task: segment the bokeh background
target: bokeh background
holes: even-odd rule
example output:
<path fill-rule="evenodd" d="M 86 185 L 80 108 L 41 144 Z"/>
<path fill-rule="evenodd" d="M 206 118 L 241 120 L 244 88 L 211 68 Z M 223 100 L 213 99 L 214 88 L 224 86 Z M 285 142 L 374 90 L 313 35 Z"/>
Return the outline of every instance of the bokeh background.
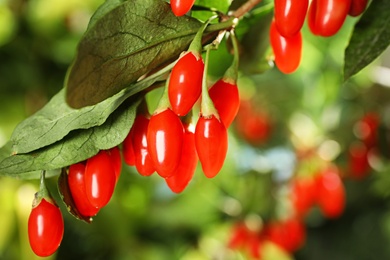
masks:
<path fill-rule="evenodd" d="M 334 163 L 339 168 L 346 190 L 347 201 L 344 212 L 339 218 L 325 218 L 315 206 L 305 218 L 307 236 L 304 245 L 291 255 L 274 246 L 268 248 L 263 259 L 341 259 L 390 259 L 390 177 L 389 173 L 390 139 L 390 50 L 386 51 L 379 59 L 348 81 L 343 83 L 342 71 L 344 51 L 357 18 L 348 18 L 343 28 L 336 36 L 324 39 L 312 36 L 304 27 L 304 46 L 301 66 L 294 74 L 286 75 L 271 67 L 258 75 L 240 75 L 239 85 L 243 111 L 229 130 L 229 149 L 225 165 L 217 177 L 210 179 L 205 178 L 199 166 L 191 183 L 182 194 L 172 193 L 159 176 L 142 177 L 131 167 L 124 165 L 121 177 L 111 201 L 89 225 L 69 215 L 58 195 L 55 177 L 48 179 L 49 188 L 61 207 L 65 221 L 65 232 L 62 244 L 53 259 L 246 259 L 246 252 L 227 248 L 236 223 L 247 222 L 261 227 L 267 221 L 288 211 L 285 206 L 290 182 L 302 169 L 301 164 L 307 165 L 304 171 L 316 170 L 307 157 Z M 86 28 L 90 17 L 103 0 L 0 0 L 0 147 L 6 143 L 18 123 L 39 109 L 62 88 L 66 71 L 74 57 L 78 42 Z M 0 176 L 0 260 L 36 259 L 29 246 L 27 235 L 27 221 L 34 193 L 38 190 L 39 180 L 19 180 Z M 361 140 L 367 130 L 360 120 L 367 114 L 374 115 L 378 120 L 376 146 L 369 151 L 361 148 Z M 211 55 L 210 81 L 221 75 L 231 59 L 222 43 L 220 49 Z M 156 90 L 147 96 L 151 112 L 158 100 L 162 90 Z M 250 126 L 241 124 L 246 114 L 256 119 Z M 314 157 L 301 155 L 307 153 Z"/>

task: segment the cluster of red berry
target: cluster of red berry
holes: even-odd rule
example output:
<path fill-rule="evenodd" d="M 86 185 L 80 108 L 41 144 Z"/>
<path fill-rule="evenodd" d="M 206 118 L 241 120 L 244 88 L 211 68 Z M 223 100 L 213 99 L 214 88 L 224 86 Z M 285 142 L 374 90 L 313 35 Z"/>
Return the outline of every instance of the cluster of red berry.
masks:
<path fill-rule="evenodd" d="M 115 147 L 109 150 L 103 150 L 94 156 L 85 161 L 71 165 L 68 170 L 67 178 L 69 189 L 77 211 L 81 216 L 88 217 L 92 217 L 96 215 L 101 208 L 108 204 L 112 196 L 121 172 L 121 155 L 118 147 Z"/>
<path fill-rule="evenodd" d="M 348 15 L 353 16 L 357 16 L 364 12 L 367 6 L 368 0 L 314 0 L 309 4 L 309 0 L 274 0 L 274 19 L 270 28 L 270 42 L 274 53 L 276 66 L 284 73 L 292 73 L 298 68 L 301 59 L 302 45 L 302 36 L 301 31 L 304 21 L 307 15 L 308 25 L 310 30 L 314 35 L 328 37 L 335 35 L 339 31 Z"/>
<path fill-rule="evenodd" d="M 322 167 L 312 175 L 308 176 L 297 177 L 292 180 L 291 186 L 291 201 L 297 217 L 304 218 L 311 208 L 317 205 L 325 217 L 330 218 L 337 218 L 344 212 L 346 197 L 344 184 L 341 179 L 338 167 L 332 164 L 330 164 Z"/>
<path fill-rule="evenodd" d="M 179 59 L 172 69 L 166 88 L 157 108 L 151 116 L 145 110 L 137 115 L 133 126 L 123 144 L 123 154 L 125 161 L 128 165 L 135 166 L 141 175 L 148 176 L 155 172 L 165 179 L 168 186 L 175 192 L 181 192 L 192 178 L 199 158 L 204 174 L 210 178 L 216 176 L 222 167 L 227 153 L 227 130 L 237 113 L 239 105 L 239 97 L 236 79 L 229 77 L 224 77 L 216 82 L 209 90 L 203 86 L 205 84 L 203 79 L 205 70 L 204 62 L 200 53 L 195 51 L 186 51 Z M 191 111 L 197 101 L 201 96 L 202 101 L 200 115 L 194 131 L 191 126 Z"/>
<path fill-rule="evenodd" d="M 238 56 L 237 45 L 233 32 L 231 33 L 235 54 L 232 65 L 228 68 L 224 76 L 208 88 L 207 83 L 207 67 L 210 48 L 207 50 L 205 60 L 203 60 L 201 38 L 205 25 L 195 37 L 188 50 L 183 52 L 173 67 L 166 84 L 164 92 L 154 113 L 150 116 L 146 105 L 141 105 L 132 128 L 123 143 L 123 154 L 125 161 L 128 165 L 134 166 L 141 175 L 148 176 L 156 172 L 164 179 L 171 190 L 177 193 L 183 191 L 193 176 L 198 160 L 200 161 L 204 174 L 209 178 L 215 177 L 222 168 L 227 153 L 228 143 L 227 129 L 237 114 L 240 102 L 237 84 Z M 193 109 L 200 98 L 200 114 L 195 126 L 193 122 Z"/>
<path fill-rule="evenodd" d="M 304 224 L 298 218 L 289 218 L 289 219 L 274 221 L 261 225 L 256 226 L 249 223 L 243 222 L 238 223 L 233 227 L 232 234 L 228 243 L 228 248 L 235 250 L 239 250 L 248 256 L 248 259 L 262 259 L 262 246 L 267 242 L 271 242 L 280 247 L 280 248 L 288 253 L 292 253 L 299 249 L 303 244 L 306 238 L 306 230 Z"/>
<path fill-rule="evenodd" d="M 252 225 L 240 222 L 233 227 L 232 234 L 228 242 L 228 247 L 234 250 L 240 250 L 248 254 L 251 259 L 262 259 L 262 245 L 267 241 L 274 243 L 287 253 L 292 254 L 303 246 L 306 238 L 305 218 L 310 210 L 316 206 L 320 209 L 323 215 L 327 218 L 337 218 L 344 212 L 346 196 L 344 186 L 337 167 L 332 164 L 326 164 L 313 173 L 309 176 L 298 176 L 293 178 L 288 184 L 289 195 L 286 197 L 291 208 L 288 213 L 280 219 L 272 219 L 261 225 Z"/>
<path fill-rule="evenodd" d="M 77 215 L 87 218 L 95 216 L 99 211 L 103 207 L 109 202 L 112 196 L 121 171 L 121 157 L 119 147 L 115 147 L 109 150 L 103 150 L 94 156 L 85 161 L 70 166 L 67 172 L 67 181 L 73 203 L 75 207 L 71 209 L 77 212 Z M 42 175 L 40 191 L 36 193 L 28 223 L 28 234 L 31 247 L 35 254 L 42 257 L 51 255 L 57 250 L 61 242 L 64 231 L 64 226 L 62 214 L 59 208 L 45 187 L 44 179 L 44 175 Z"/>

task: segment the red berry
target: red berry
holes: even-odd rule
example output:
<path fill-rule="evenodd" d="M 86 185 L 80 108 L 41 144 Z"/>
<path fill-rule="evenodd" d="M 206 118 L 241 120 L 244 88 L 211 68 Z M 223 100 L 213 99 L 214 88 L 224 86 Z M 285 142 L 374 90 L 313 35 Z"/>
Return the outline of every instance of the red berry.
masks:
<path fill-rule="evenodd" d="M 168 92 L 169 98 L 173 112 L 180 116 L 186 115 L 191 109 L 200 96 L 201 92 L 204 67 L 204 63 L 202 58 L 197 56 L 192 52 L 188 52 L 179 59 L 173 68 L 169 79 Z"/>
<path fill-rule="evenodd" d="M 356 124 L 354 128 L 356 129 L 355 133 L 359 139 L 361 139 L 366 145 L 369 148 L 376 146 L 378 139 L 379 117 L 376 113 L 372 112 L 373 113 L 368 113 L 363 116 Z"/>
<path fill-rule="evenodd" d="M 131 166 L 135 166 L 135 156 L 133 144 L 133 127 L 129 132 L 127 136 L 123 142 L 122 151 L 125 163 Z"/>
<path fill-rule="evenodd" d="M 38 205 L 33 206 L 33 207 L 28 220 L 28 232 L 29 242 L 32 249 L 36 255 L 43 257 L 49 256 L 53 254 L 59 247 L 63 237 L 64 229 L 64 224 L 62 214 L 58 206 L 48 201 L 44 198 L 42 198 Z"/>
<path fill-rule="evenodd" d="M 208 178 L 212 178 L 216 176 L 222 167 L 227 153 L 228 143 L 228 138 L 226 129 L 222 122 L 220 121 L 213 115 L 209 119 L 202 116 L 198 120 L 195 131 L 195 142 L 196 148 L 202 167 L 204 173 Z"/>
<path fill-rule="evenodd" d="M 317 197 L 317 190 L 315 178 L 311 177 L 301 177 L 299 178 L 295 178 L 292 183 L 292 202 L 295 210 L 298 217 L 304 217 L 310 209 L 315 204 Z"/>
<path fill-rule="evenodd" d="M 238 133 L 243 139 L 252 144 L 260 144 L 265 142 L 269 137 L 271 133 L 271 120 L 268 114 L 264 111 L 259 110 L 255 110 L 255 105 L 250 101 L 242 101 L 238 112 L 236 118 L 236 122 L 235 126 Z"/>
<path fill-rule="evenodd" d="M 358 16 L 364 12 L 367 6 L 368 2 L 368 0 L 352 0 L 351 2 L 351 6 L 348 14 L 351 16 Z"/>
<path fill-rule="evenodd" d="M 115 188 L 116 180 L 115 169 L 110 156 L 106 151 L 102 150 L 97 154 L 87 160 L 85 172 L 85 176 L 86 194 L 88 199 L 93 206 L 98 208 L 102 208 L 108 203 L 112 196 Z"/>
<path fill-rule="evenodd" d="M 198 156 L 196 151 L 194 133 L 186 128 L 183 139 L 183 144 L 182 151 L 178 167 L 176 169 L 174 175 L 169 177 L 165 179 L 168 186 L 173 192 L 178 193 L 182 192 L 186 187 L 192 178 L 196 169 L 198 161 Z"/>
<path fill-rule="evenodd" d="M 107 151 L 111 158 L 112 163 L 114 167 L 114 171 L 116 176 L 116 182 L 117 182 L 119 178 L 121 173 L 122 165 L 121 155 L 120 151 L 118 147 L 114 147 L 108 150 Z"/>
<path fill-rule="evenodd" d="M 317 179 L 318 197 L 317 202 L 324 215 L 329 218 L 336 218 L 340 216 L 343 212 L 345 207 L 345 189 L 337 170 L 335 167 L 328 167 L 319 174 Z"/>
<path fill-rule="evenodd" d="M 173 175 L 179 163 L 182 151 L 184 129 L 179 117 L 170 109 L 167 109 L 162 112 L 156 114 L 151 117 L 148 127 L 147 136 L 148 150 L 156 170 L 159 175 L 165 178 Z"/>
<path fill-rule="evenodd" d="M 361 142 L 355 142 L 350 145 L 349 150 L 348 158 L 349 172 L 351 176 L 357 179 L 361 179 L 367 176 L 370 172 L 371 167 L 370 166 L 368 158 L 369 152 L 369 150 L 365 144 Z"/>
<path fill-rule="evenodd" d="M 68 182 L 72 197 L 77 209 L 81 215 L 90 217 L 95 215 L 99 212 L 99 208 L 92 206 L 92 205 L 87 198 L 86 190 L 85 177 L 84 179 L 85 173 L 85 165 L 81 163 L 77 163 L 69 167 L 68 178 Z"/>
<path fill-rule="evenodd" d="M 343 24 L 350 9 L 351 4 L 351 0 L 313 0 L 310 5 L 308 13 L 308 24 L 310 29 L 313 34 L 326 37 L 332 36 L 336 34 L 339 30 Z"/>
<path fill-rule="evenodd" d="M 232 249 L 242 249 L 245 245 L 247 241 L 249 236 L 250 236 L 250 232 L 244 223 L 239 223 L 235 225 L 233 230 L 232 231 L 232 235 L 228 243 L 228 247 Z"/>
<path fill-rule="evenodd" d="M 148 149 L 147 136 L 147 132 L 149 123 L 149 119 L 143 115 L 139 114 L 135 120 L 131 131 L 133 131 L 133 144 L 135 159 L 135 165 L 139 173 L 144 176 L 149 176 L 154 173 L 155 169 L 151 158 Z"/>
<path fill-rule="evenodd" d="M 275 61 L 276 65 L 280 71 L 287 74 L 295 71 L 298 67 L 300 63 L 301 58 L 302 42 L 302 38 L 300 30 L 297 34 L 290 37 L 285 37 L 280 34 L 276 26 L 275 21 L 273 21 L 270 28 L 270 40 L 273 51 L 275 57 Z"/>
<path fill-rule="evenodd" d="M 251 255 L 252 259 L 262 259 L 262 254 L 261 250 L 262 242 L 262 237 L 257 234 L 252 232 L 248 238 L 246 242 L 247 246 L 246 244 L 250 257 Z"/>
<path fill-rule="evenodd" d="M 172 0 L 170 1 L 172 12 L 177 16 L 182 16 L 189 12 L 193 5 L 195 1 L 196 0 Z"/>
<path fill-rule="evenodd" d="M 300 248 L 303 244 L 306 238 L 306 232 L 304 224 L 300 220 L 293 218 L 278 222 L 271 222 L 267 228 L 267 233 L 269 237 L 269 240 L 280 246 L 280 247 L 284 249 L 288 252 L 294 252 Z"/>
<path fill-rule="evenodd" d="M 301 29 L 303 25 L 308 7 L 308 0 L 298 0 L 300 1 L 292 0 L 274 0 L 274 13 L 276 26 L 281 35 L 285 37 L 291 37 L 297 34 Z"/>
<path fill-rule="evenodd" d="M 217 110 L 221 120 L 227 129 L 228 128 L 236 116 L 240 105 L 239 94 L 237 86 L 235 83 L 233 84 L 222 79 L 220 79 L 211 87 L 209 91 L 209 95 L 214 104 L 214 105 Z"/>

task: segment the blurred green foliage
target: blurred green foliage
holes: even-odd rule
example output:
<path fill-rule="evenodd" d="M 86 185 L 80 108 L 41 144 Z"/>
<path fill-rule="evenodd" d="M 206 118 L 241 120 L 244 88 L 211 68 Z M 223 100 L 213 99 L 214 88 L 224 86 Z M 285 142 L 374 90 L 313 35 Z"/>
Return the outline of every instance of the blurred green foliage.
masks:
<path fill-rule="evenodd" d="M 270 137 L 262 143 L 253 147 L 241 137 L 234 126 L 230 129 L 228 157 L 222 170 L 214 180 L 204 177 L 199 167 L 192 182 L 182 194 L 173 194 L 162 179 L 155 176 L 148 178 L 139 176 L 135 169 L 125 166 L 111 202 L 98 215 L 90 225 L 77 220 L 67 213 L 56 190 L 56 178 L 49 178 L 49 188 L 59 203 L 65 217 L 65 234 L 61 247 L 52 259 L 244 259 L 244 254 L 230 250 L 226 247 L 233 223 L 254 216 L 265 221 L 277 215 L 283 200 L 282 188 L 291 177 L 297 164 L 295 149 L 317 147 L 330 140 L 336 143 L 329 156 L 345 171 L 348 163 L 347 149 L 349 144 L 356 139 L 353 130 L 354 123 L 366 112 L 375 111 L 381 116 L 381 157 L 373 162 L 372 174 L 360 181 L 349 179 L 345 181 L 348 201 L 345 213 L 340 219 L 326 220 L 315 208 L 307 218 L 308 236 L 305 246 L 295 254 L 295 259 L 386 259 L 390 257 L 388 246 L 390 240 L 389 167 L 389 89 L 374 83 L 369 76 L 375 64 L 381 64 L 380 60 L 344 84 L 342 74 L 343 53 L 356 19 L 349 18 L 337 36 L 327 39 L 314 37 L 304 28 L 304 44 L 302 64 L 296 73 L 289 75 L 281 74 L 275 67 L 259 75 L 241 75 L 239 83 L 241 97 L 245 100 L 254 98 L 258 109 L 265 111 L 272 116 L 272 129 Z M 8 140 L 17 123 L 41 108 L 49 99 L 62 88 L 66 70 L 74 57 L 77 44 L 92 14 L 102 1 L 98 0 L 79 1 L 73 0 L 2 0 L 0 7 L 0 147 Z M 35 259 L 27 241 L 27 220 L 34 192 L 38 189 L 38 181 L 23 181 L 7 178 L 0 178 L 0 260 Z M 213 81 L 222 74 L 231 57 L 226 54 L 229 47 L 223 44 L 211 56 L 210 77 Z M 267 252 L 275 259 L 290 259 L 287 255 L 268 245 Z M 151 112 L 161 93 L 158 89 L 148 97 Z"/>

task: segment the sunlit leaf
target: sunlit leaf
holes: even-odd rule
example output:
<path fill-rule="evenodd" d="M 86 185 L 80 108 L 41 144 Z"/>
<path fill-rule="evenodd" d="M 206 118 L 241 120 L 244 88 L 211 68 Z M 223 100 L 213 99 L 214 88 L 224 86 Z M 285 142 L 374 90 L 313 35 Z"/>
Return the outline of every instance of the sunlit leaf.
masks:
<path fill-rule="evenodd" d="M 383 10 L 390 10 L 390 1 L 386 0 L 376 0 L 371 2 L 369 7 L 355 26 L 350 42 L 345 52 L 344 79 L 346 80 L 357 73 L 377 58 L 390 44 L 390 18 L 389 13 Z"/>

